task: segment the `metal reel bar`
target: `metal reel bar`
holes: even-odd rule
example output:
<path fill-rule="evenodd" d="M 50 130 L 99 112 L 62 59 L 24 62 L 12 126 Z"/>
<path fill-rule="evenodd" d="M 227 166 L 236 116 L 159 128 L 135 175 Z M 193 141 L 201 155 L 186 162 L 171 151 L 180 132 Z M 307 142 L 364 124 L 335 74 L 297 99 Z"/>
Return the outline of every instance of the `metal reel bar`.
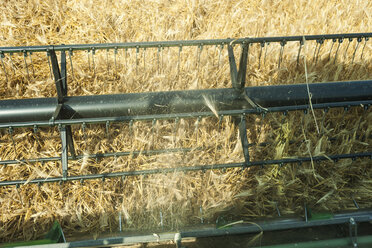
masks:
<path fill-rule="evenodd" d="M 96 159 L 96 160 L 105 158 L 114 157 L 131 156 L 146 155 L 150 156 L 151 155 L 163 154 L 166 153 L 189 152 L 193 150 L 199 150 L 199 148 L 173 148 L 169 149 L 154 150 L 132 151 L 128 151 L 109 153 L 99 153 L 83 155 L 74 155 L 76 157 L 68 156 L 68 160 L 78 160 L 86 158 L 91 159 Z M 43 163 L 55 161 L 61 161 L 61 157 L 43 157 L 39 158 L 28 159 L 12 160 L 4 160 L 0 161 L 0 165 L 22 164 L 29 163 L 36 163 L 40 162 Z"/>
<path fill-rule="evenodd" d="M 96 44 L 92 45 L 52 46 L 37 47 L 38 51 L 34 51 L 35 47 L 21 48 L 24 55 L 35 52 L 47 51 L 55 81 L 57 93 L 57 105 L 51 104 L 49 99 L 31 99 L 34 105 L 22 100 L 1 101 L 0 120 L 0 128 L 5 127 L 11 129 L 15 127 L 38 126 L 49 126 L 58 125 L 61 134 L 62 148 L 61 160 L 63 180 L 67 180 L 68 150 L 71 154 L 71 158 L 75 159 L 75 153 L 72 134 L 70 125 L 78 124 L 106 122 L 106 126 L 111 122 L 153 119 L 182 118 L 210 116 L 211 114 L 200 100 L 204 94 L 211 94 L 211 96 L 218 96 L 216 102 L 229 106 L 220 108 L 219 115 L 242 116 L 239 126 L 246 166 L 252 165 L 249 159 L 248 145 L 245 123 L 245 114 L 262 114 L 262 111 L 269 112 L 297 110 L 309 107 L 301 104 L 308 98 L 303 96 L 285 97 L 278 94 L 278 87 L 273 87 L 270 95 L 263 99 L 257 99 L 256 95 L 260 96 L 263 94 L 257 94 L 254 87 L 244 89 L 246 69 L 248 61 L 248 51 L 250 43 L 279 42 L 283 46 L 288 41 L 319 40 L 348 38 L 349 42 L 356 37 L 360 42 L 363 37 L 367 40 L 371 33 L 366 36 L 359 34 L 308 36 L 275 37 L 263 38 L 247 38 L 235 40 L 228 39 L 222 40 L 206 40 L 205 42 L 185 41 L 130 43 L 114 44 L 115 51 L 119 48 L 129 49 L 134 43 L 138 53 L 139 48 L 155 47 L 190 46 L 197 46 L 201 48 L 205 45 L 219 45 L 228 44 L 231 78 L 233 89 L 225 89 L 177 92 L 146 93 L 119 95 L 71 97 L 67 97 L 66 56 L 66 47 L 70 54 L 74 50 L 92 50 L 92 62 L 95 69 L 93 53 L 99 49 L 104 49 L 108 52 L 112 44 Z M 312 100 L 318 103 L 314 107 L 326 108 L 343 106 L 348 108 L 352 106 L 363 104 L 369 106 L 371 100 L 371 81 L 361 82 L 364 88 L 359 90 L 356 96 L 352 94 L 350 89 L 346 89 L 347 93 L 344 97 L 337 91 L 336 99 L 332 98 L 325 100 L 321 93 L 320 102 L 316 97 Z M 231 42 L 242 45 L 242 52 L 238 70 L 236 65 Z M 331 95 L 332 87 L 342 88 L 345 83 L 340 83 L 329 85 L 323 84 Z M 1 56 L 7 51 L 12 54 L 17 48 L 0 49 Z M 61 51 L 61 67 L 59 66 L 55 51 Z M 250 97 L 252 94 L 255 100 L 266 107 L 260 109 Z M 284 92 L 299 92 L 298 85 L 290 85 L 295 88 Z M 123 112 L 123 109 L 134 109 L 132 116 Z M 84 113 L 76 107 L 86 104 L 81 109 L 87 109 L 88 113 Z M 118 99 L 127 99 L 132 105 L 118 101 Z M 55 106 L 53 113 L 45 113 L 51 107 Z M 77 105 L 73 106 L 74 100 L 83 98 L 81 102 L 77 101 Z M 46 103 L 48 107 L 43 107 L 39 101 Z M 52 116 L 49 120 L 42 119 L 46 116 Z M 40 115 L 36 114 L 40 109 L 44 113 Z M 352 82 L 352 86 L 356 88 L 357 82 Z M 263 92 L 267 91 L 270 87 L 264 87 Z M 283 104 L 283 99 L 291 100 Z M 101 113 L 97 115 L 97 109 L 101 109 Z M 173 97 L 180 98 L 177 103 Z M 30 112 L 21 115 L 22 111 Z M 156 101 L 163 99 L 165 103 Z M 72 119 L 75 115 L 80 119 Z M 93 106 L 99 103 L 99 108 Z M 172 102 L 169 106 L 165 102 Z M 274 94 L 278 97 L 273 100 Z M 149 102 L 155 106 L 150 107 Z M 156 108 L 158 104 L 162 109 Z M 115 102 L 110 102 L 111 97 Z M 138 98 L 141 102 L 135 102 Z M 13 108 L 19 108 L 16 112 Z M 106 100 L 97 99 L 102 97 Z M 104 106 L 107 101 L 109 105 Z M 362 96 L 364 91 L 366 96 Z M 140 96 L 149 96 L 144 98 Z M 314 96 L 314 88 L 312 92 Z"/>
<path fill-rule="evenodd" d="M 82 123 L 83 125 L 87 123 L 107 123 L 123 121 L 133 122 L 133 120 L 162 119 L 177 118 L 175 119 L 197 117 L 199 118 L 214 115 L 210 112 L 193 112 L 189 113 L 172 114 L 158 115 L 130 116 L 115 117 L 109 118 L 106 117 L 100 118 L 68 120 L 58 119 L 44 123 L 36 122 L 24 123 L 4 123 L 1 127 L 12 128 L 19 126 L 23 127 L 30 126 L 34 128 L 39 126 L 46 125 L 52 126 L 57 124 L 61 132 L 62 148 L 62 157 L 40 158 L 21 160 L 12 160 L 0 161 L 0 164 L 12 164 L 32 162 L 55 161 L 62 160 L 63 174 L 67 176 L 67 161 L 70 159 L 83 158 L 83 156 L 75 156 L 71 130 L 70 125 Z M 248 149 L 249 145 L 247 140 L 245 124 L 245 114 L 265 114 L 259 109 L 237 109 L 239 110 L 223 111 L 218 112 L 220 116 L 240 116 L 241 120 L 239 124 L 240 135 L 245 159 L 245 165 L 250 165 Z M 366 111 L 371 103 L 372 105 L 372 100 L 368 101 L 345 102 L 322 104 L 317 104 L 313 105 L 314 109 L 320 108 L 329 110 L 327 109 L 334 107 L 342 107 L 348 109 L 353 106 L 363 106 Z M 309 107 L 308 105 L 296 105 L 292 106 L 288 106 L 268 108 L 266 112 L 284 112 L 298 110 L 303 110 L 307 111 Z M 129 152 L 117 152 L 119 153 L 95 154 L 87 156 L 90 158 L 96 158 L 118 156 L 126 156 L 130 154 Z M 162 151 L 143 151 L 142 154 L 155 154 L 162 153 Z M 62 104 L 58 104 L 57 110 L 60 111 Z M 72 156 L 66 156 L 69 150 Z M 35 115 L 35 109 L 31 112 Z M 54 114 L 54 116 L 59 116 L 59 114 Z M 347 94 L 351 94 L 349 90 Z M 365 93 L 369 94 L 367 90 Z M 134 155 L 137 152 L 133 152 Z"/>
<path fill-rule="evenodd" d="M 304 162 L 309 162 L 313 161 L 316 162 L 325 161 L 330 159 L 336 161 L 343 159 L 347 159 L 368 158 L 372 159 L 372 152 L 367 152 L 363 153 L 341 154 L 325 156 L 309 157 L 304 157 L 283 159 L 273 160 L 255 161 L 251 161 L 248 166 L 245 162 L 237 163 L 217 164 L 192 166 L 172 168 L 163 168 L 147 170 L 117 172 L 113 173 L 98 174 L 84 175 L 72 176 L 65 178 L 61 177 L 47 178 L 43 178 L 35 179 L 30 181 L 26 180 L 2 181 L 0 182 L 0 186 L 15 186 L 25 184 L 59 183 L 65 181 L 75 181 L 101 179 L 113 178 L 127 176 L 151 175 L 154 174 L 163 174 L 180 172 L 201 171 L 212 170 L 217 169 L 240 168 L 250 167 L 254 166 L 277 165 L 282 166 L 286 164 L 301 164 Z"/>
<path fill-rule="evenodd" d="M 143 155 L 148 156 L 159 154 L 183 152 L 184 153 L 197 150 L 202 150 L 202 148 L 173 148 L 169 149 L 151 150 L 129 151 L 123 151 L 110 153 L 106 153 L 86 154 L 82 155 L 68 156 L 68 160 L 91 159 L 100 159 L 112 157 L 133 156 Z M 246 116 L 244 115 L 240 115 L 240 119 L 236 117 L 236 123 L 239 127 L 239 131 L 242 135 L 240 137 L 242 144 L 245 161 L 248 165 L 249 161 L 249 154 L 248 149 L 251 147 L 258 146 L 263 147 L 268 145 L 272 145 L 274 144 L 269 142 L 257 143 L 249 143 L 246 134 L 246 129 L 245 122 Z M 56 161 L 61 161 L 61 157 L 41 157 L 37 158 L 24 159 L 10 160 L 4 160 L 0 161 L 0 165 L 22 164 L 29 163 L 36 163 L 40 162 L 42 163 Z M 221 114 L 218 123 L 218 130 L 220 130 L 222 120 L 224 116 Z M 173 132 L 174 134 L 178 127 L 179 118 L 176 118 L 175 125 Z M 324 113 L 330 111 L 327 107 L 324 111 Z M 331 137 L 328 141 L 333 141 L 336 139 Z M 289 142 L 294 145 L 295 141 L 290 141 Z M 36 128 L 37 131 L 37 126 L 34 126 L 34 133 Z M 305 110 L 303 114 L 305 114 L 309 111 Z M 372 133 L 369 137 L 370 140 L 372 137 Z M 301 140 L 300 143 L 304 142 L 304 140 Z M 351 106 L 348 105 L 345 109 Z M 364 107 L 365 111 L 368 109 Z M 131 125 L 129 122 L 129 126 Z"/>
<path fill-rule="evenodd" d="M 219 46 L 232 43 L 236 44 L 251 43 L 270 43 L 293 42 L 300 42 L 304 39 L 308 41 L 328 40 L 339 39 L 353 39 L 355 38 L 360 39 L 364 38 L 365 39 L 372 37 L 372 33 L 350 33 L 348 34 L 334 34 L 316 35 L 294 36 L 261 37 L 251 38 L 227 39 L 217 39 L 195 40 L 162 41 L 156 42 L 140 42 L 118 43 L 96 44 L 87 44 L 65 45 L 57 45 L 53 46 L 55 51 L 75 51 L 82 50 L 86 51 L 95 50 L 112 50 L 133 48 L 138 49 L 165 47 L 169 47 L 198 46 L 196 47 L 215 45 Z M 0 53 L 13 53 L 36 52 L 47 52 L 50 48 L 50 46 L 25 46 L 21 47 L 0 47 Z"/>

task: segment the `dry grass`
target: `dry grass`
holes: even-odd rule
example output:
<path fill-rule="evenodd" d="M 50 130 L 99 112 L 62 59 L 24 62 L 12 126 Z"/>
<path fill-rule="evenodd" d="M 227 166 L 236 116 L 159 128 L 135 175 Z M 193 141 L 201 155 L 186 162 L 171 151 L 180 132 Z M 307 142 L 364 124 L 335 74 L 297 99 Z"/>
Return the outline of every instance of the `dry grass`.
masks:
<path fill-rule="evenodd" d="M 124 230 L 161 228 L 161 212 L 165 229 L 176 229 L 203 221 L 213 223 L 218 216 L 246 218 L 275 215 L 275 201 L 283 213 L 301 213 L 304 202 L 317 209 L 333 211 L 353 208 L 352 195 L 362 207 L 369 207 L 372 188 L 370 160 L 344 160 L 337 162 L 308 163 L 300 165 L 273 166 L 262 169 L 215 171 L 132 177 L 125 180 L 113 179 L 81 183 L 75 182 L 59 185 L 26 185 L 19 188 L 0 188 L 0 241 L 33 239 L 42 235 L 56 218 L 60 221 L 67 235 L 79 232 L 97 233 L 118 230 L 117 213 L 122 212 Z M 366 1 L 210 1 L 74 1 L 2 1 L 1 6 L 0 46 L 140 41 L 189 39 L 360 32 L 371 31 L 372 2 Z M 229 162 L 237 162 L 243 159 L 237 131 L 230 119 L 225 118 L 219 131 L 216 117 L 201 120 L 196 130 L 196 120 L 181 120 L 175 133 L 173 121 L 158 121 L 152 133 L 151 123 L 135 123 L 131 131 L 127 124 L 111 125 L 108 139 L 103 125 L 88 125 L 86 141 L 80 127 L 74 126 L 75 143 L 79 153 L 126 151 L 183 147 L 201 148 L 185 154 L 177 153 L 152 156 L 122 157 L 97 161 L 86 159 L 68 164 L 70 175 Z M 184 48 L 178 59 L 178 48 L 165 49 L 158 53 L 157 49 L 119 51 L 115 57 L 114 52 L 99 51 L 93 56 L 84 52 L 77 52 L 72 55 L 74 74 L 68 64 L 70 95 L 118 93 L 186 89 L 231 87 L 226 47 L 222 51 L 214 47 L 204 47 L 201 51 L 194 48 Z M 247 121 L 249 142 L 269 145 L 252 147 L 250 151 L 254 160 L 301 156 L 315 156 L 342 153 L 370 151 L 372 114 L 370 110 L 364 113 L 361 109 L 352 109 L 346 114 L 341 110 L 335 109 L 326 114 L 319 110 L 314 111 L 321 134 L 316 131 L 313 115 L 291 112 L 287 118 L 277 114 L 270 114 L 264 118 L 250 116 Z M 314 43 L 306 43 L 307 74 L 309 83 L 327 81 L 370 79 L 372 75 L 371 41 L 366 45 L 363 58 L 359 46 L 353 63 L 351 63 L 356 41 L 352 42 L 347 50 L 346 40 L 341 46 L 338 60 L 334 63 L 335 49 L 330 53 L 331 42 L 325 42 L 316 65 L 313 60 Z M 21 54 L 3 58 L 10 80 L 6 83 L 4 71 L 0 71 L 0 94 L 3 99 L 55 96 L 55 91 L 45 54 L 32 54 L 33 65 L 27 56 L 29 77 Z M 279 45 L 271 44 L 267 50 L 266 63 L 258 67 L 259 45 L 250 47 L 247 85 L 263 85 L 306 82 L 303 60 L 296 67 L 297 44 L 287 44 L 281 68 L 277 68 Z M 60 155 L 59 131 L 42 128 L 36 135 L 30 130 L 15 130 L 16 154 L 8 134 L 3 130 L 0 140 L 0 159 L 28 158 Z M 4 166 L 0 168 L 0 180 L 27 179 L 61 175 L 60 165 L 55 163 Z"/>

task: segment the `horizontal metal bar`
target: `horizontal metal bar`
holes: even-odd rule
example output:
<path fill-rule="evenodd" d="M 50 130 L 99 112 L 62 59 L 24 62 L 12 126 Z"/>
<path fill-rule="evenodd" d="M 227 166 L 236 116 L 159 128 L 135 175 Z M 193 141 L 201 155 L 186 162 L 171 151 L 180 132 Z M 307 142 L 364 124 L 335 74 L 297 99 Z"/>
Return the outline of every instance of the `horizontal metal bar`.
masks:
<path fill-rule="evenodd" d="M 254 161 L 250 162 L 250 166 L 256 166 L 273 165 L 277 164 L 278 165 L 283 165 L 291 163 L 297 163 L 310 162 L 312 161 L 317 162 L 330 160 L 337 161 L 343 159 L 369 158 L 372 159 L 372 152 L 363 152 L 365 153 L 343 154 L 332 155 L 322 156 L 309 157 L 289 158 L 285 158 L 277 160 L 272 160 Z"/>
<path fill-rule="evenodd" d="M 104 153 L 100 153 L 84 155 L 78 155 L 74 157 L 70 156 L 68 158 L 69 162 L 70 161 L 78 160 L 86 158 L 98 159 L 112 157 L 118 157 L 127 156 L 134 155 L 132 156 L 145 155 L 153 155 L 166 153 L 187 152 L 195 150 L 200 150 L 200 148 L 175 148 L 171 149 L 154 150 L 132 151 L 124 152 Z M 19 160 L 6 160 L 0 161 L 0 165 L 22 164 L 29 163 L 45 162 L 60 161 L 62 157 L 46 157 L 44 158 L 21 159 Z"/>
<path fill-rule="evenodd" d="M 208 148 L 194 147 L 192 148 L 177 148 L 154 150 L 130 151 L 117 152 L 109 153 L 99 153 L 83 155 L 68 156 L 68 160 L 72 161 L 87 158 L 95 159 L 99 159 L 113 157 L 132 156 L 145 155 L 145 156 L 149 155 L 153 155 L 167 153 L 187 152 L 199 150 L 208 149 Z M 28 163 L 47 162 L 60 161 L 62 157 L 41 157 L 39 158 L 22 159 L 14 160 L 4 160 L 0 161 L 0 165 L 24 164 Z M 248 143 L 248 147 L 260 146 L 262 147 L 276 144 L 273 142 L 263 142 L 261 143 Z M 290 139 L 289 144 L 300 143 L 304 142 L 304 140 L 296 141 Z M 333 142 L 337 139 L 333 137 L 329 137 L 327 141 Z M 367 137 L 367 139 L 372 139 L 372 134 Z M 359 135 L 355 138 L 359 139 Z"/>
<path fill-rule="evenodd" d="M 232 43 L 236 44 L 249 43 L 258 43 L 299 41 L 300 43 L 303 39 L 308 40 L 321 40 L 338 39 L 361 38 L 368 38 L 372 37 L 372 33 L 342 33 L 340 34 L 308 35 L 300 36 L 287 36 L 265 37 L 252 37 L 233 39 L 216 39 L 194 40 L 161 41 L 145 42 L 108 43 L 104 44 L 83 44 L 61 45 L 34 46 L 12 47 L 0 47 L 0 53 L 14 53 L 37 52 L 47 52 L 53 49 L 56 51 L 66 51 L 89 50 L 126 49 L 135 48 L 135 49 L 142 48 L 176 47 L 185 46 L 195 46 L 224 45 Z"/>
<path fill-rule="evenodd" d="M 277 142 L 268 142 L 252 143 L 248 143 L 249 147 L 259 146 L 263 147 L 272 145 L 276 145 L 281 142 L 279 141 L 275 141 Z M 293 144 L 300 144 L 306 141 L 304 140 L 290 140 L 288 141 L 290 145 Z M 341 139 L 338 138 L 336 137 L 327 137 L 327 141 L 332 142 L 334 142 Z M 364 137 L 367 139 L 372 139 L 372 134 L 368 135 L 370 136 Z M 360 137 L 360 135 L 356 135 L 356 136 L 357 141 Z M 353 138 L 351 136 L 348 141 Z"/>
<path fill-rule="evenodd" d="M 254 233 L 294 229 L 303 228 L 348 224 L 352 218 L 359 223 L 372 221 L 372 210 L 368 209 L 350 212 L 340 213 L 333 214 L 332 218 L 320 220 L 305 221 L 300 217 L 295 218 L 291 217 L 269 218 L 258 220 L 254 219 L 248 220 L 252 223 L 242 223 L 234 225 L 228 228 L 219 229 L 212 226 L 198 226 L 177 232 L 162 232 L 158 233 L 155 231 L 149 234 L 131 234 L 124 235 L 87 240 L 78 240 L 60 244 L 49 244 L 48 247 L 58 248 L 77 247 L 88 247 L 120 245 L 129 245 L 133 244 L 154 242 L 154 243 L 171 241 L 190 238 L 201 238 L 247 234 Z M 47 246 L 39 246 L 43 248 Z"/>
<path fill-rule="evenodd" d="M 252 109 L 248 101 L 237 91 L 231 88 L 217 89 L 139 93 L 108 95 L 66 97 L 63 107 L 64 119 L 55 120 L 51 118 L 58 104 L 56 98 L 44 98 L 9 100 L 0 101 L 0 128 L 14 127 L 64 125 L 87 123 L 98 123 L 104 121 L 121 121 L 155 119 L 183 118 L 199 116 L 209 116 L 213 114 L 205 99 L 210 99 L 219 115 L 238 115 L 244 113 L 260 114 L 260 109 Z M 372 81 L 349 81 L 350 82 L 314 83 L 309 85 L 309 89 L 312 95 L 312 103 L 314 108 L 342 107 L 371 104 L 372 98 Z M 305 84 L 294 84 L 290 85 L 284 85 L 249 87 L 245 88 L 246 95 L 255 102 L 268 109 L 269 112 L 301 110 L 309 108 L 308 92 Z"/>
<path fill-rule="evenodd" d="M 179 148 L 167 149 L 153 150 L 131 151 L 120 152 L 108 153 L 100 153 L 84 155 L 78 155 L 74 157 L 70 156 L 67 158 L 70 160 L 77 160 L 85 158 L 89 158 L 98 159 L 112 157 L 130 156 L 130 155 L 134 156 L 143 155 L 147 156 L 148 155 L 153 155 L 166 153 L 187 152 L 198 150 L 209 149 L 207 148 L 195 147 L 197 148 Z M 11 160 L 4 160 L 0 161 L 0 165 L 22 164 L 29 163 L 45 162 L 60 161 L 62 157 L 40 157 L 38 158 L 25 159 Z M 259 143 L 249 143 L 248 146 L 251 147 L 259 146 L 263 147 L 276 144 L 276 142 L 263 142 Z M 289 144 L 301 143 L 305 140 L 295 141 L 290 139 Z M 330 137 L 326 140 L 333 142 L 338 139 L 334 137 Z M 366 139 L 372 139 L 372 134 L 370 134 Z M 360 138 L 359 136 L 356 136 L 356 140 Z"/>
<path fill-rule="evenodd" d="M 0 186 L 7 186 L 27 184 L 49 183 L 67 181 L 85 180 L 89 180 L 107 178 L 112 178 L 126 176 L 134 176 L 158 174 L 165 174 L 177 172 L 203 171 L 208 170 L 223 169 L 244 167 L 245 168 L 256 166 L 275 165 L 283 165 L 293 163 L 300 163 L 313 161 L 316 162 L 328 160 L 330 159 L 335 161 L 343 159 L 372 158 L 372 152 L 366 152 L 362 153 L 344 154 L 322 156 L 310 157 L 287 158 L 283 159 L 274 160 L 252 161 L 247 164 L 246 162 L 234 163 L 221 164 L 203 165 L 180 167 L 172 168 L 160 168 L 147 170 L 129 171 L 125 171 L 112 173 L 69 176 L 64 181 L 62 177 L 41 178 L 29 180 L 0 181 Z"/>

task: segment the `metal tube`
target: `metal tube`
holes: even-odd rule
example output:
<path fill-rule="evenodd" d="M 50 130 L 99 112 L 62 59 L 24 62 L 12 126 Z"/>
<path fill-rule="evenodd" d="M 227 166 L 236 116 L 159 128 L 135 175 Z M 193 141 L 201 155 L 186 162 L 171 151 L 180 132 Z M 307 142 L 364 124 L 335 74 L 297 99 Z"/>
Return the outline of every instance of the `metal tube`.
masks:
<path fill-rule="evenodd" d="M 45 126 L 68 125 L 75 125 L 94 124 L 110 122 L 129 122 L 130 126 L 133 121 L 147 121 L 155 119 L 159 120 L 163 119 L 192 118 L 200 118 L 214 116 L 214 112 L 208 111 L 206 112 L 189 112 L 174 114 L 163 114 L 143 115 L 129 116 L 109 117 L 91 118 L 69 119 L 51 119 L 47 121 L 12 122 L 4 123 L 0 123 L 0 129 L 12 127 L 13 128 L 21 128 L 32 127 L 36 125 L 40 127 Z M 299 105 L 275 107 L 268 108 L 262 112 L 262 109 L 243 109 L 224 111 L 220 111 L 217 113 L 221 116 L 238 116 L 242 114 L 263 114 L 273 112 L 303 111 L 309 111 L 309 104 L 305 105 Z M 365 101 L 353 101 L 329 103 L 312 104 L 313 109 L 345 108 L 356 107 L 363 107 L 367 110 L 372 104 L 372 100 L 367 100 Z"/>
<path fill-rule="evenodd" d="M 161 92 L 139 93 L 108 95 L 78 96 L 64 98 L 62 110 L 66 119 L 70 120 L 86 118 L 97 118 L 131 116 L 136 117 L 144 115 L 153 115 L 186 113 L 211 112 L 204 99 L 209 99 L 214 105 L 218 113 L 225 111 L 232 111 L 246 109 L 251 109 L 250 105 L 239 92 L 231 88 L 217 89 Z M 53 115 L 58 104 L 57 98 L 36 98 L 32 99 L 6 100 L 0 101 L 0 124 L 16 125 L 21 122 L 35 122 L 49 121 Z M 372 81 L 350 81 L 348 82 L 318 83 L 309 85 L 313 104 L 332 103 L 332 104 L 346 102 L 372 100 Z M 301 83 L 293 85 L 286 85 L 251 87 L 245 88 L 247 96 L 260 105 L 266 108 L 285 106 L 292 107 L 300 105 L 307 105 L 309 100 L 306 85 Z"/>

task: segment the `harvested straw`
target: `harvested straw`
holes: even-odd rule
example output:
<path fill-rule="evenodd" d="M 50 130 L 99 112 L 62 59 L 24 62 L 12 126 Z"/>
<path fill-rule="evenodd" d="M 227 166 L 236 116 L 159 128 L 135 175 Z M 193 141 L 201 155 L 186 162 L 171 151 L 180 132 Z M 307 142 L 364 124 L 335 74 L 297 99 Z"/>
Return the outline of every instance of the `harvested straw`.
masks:
<path fill-rule="evenodd" d="M 59 220 L 67 237 L 77 233 L 94 233 L 95 238 L 101 232 L 118 230 L 118 212 L 122 213 L 124 230 L 175 229 L 204 222 L 213 223 L 219 215 L 232 220 L 275 215 L 275 201 L 283 214 L 301 213 L 304 202 L 319 210 L 334 211 L 353 208 L 352 196 L 362 208 L 369 206 L 372 189 L 370 160 L 343 160 L 336 163 L 330 161 L 281 167 L 275 166 L 242 170 L 214 171 L 131 177 L 125 180 L 109 179 L 105 181 L 74 182 L 61 185 L 55 184 L 0 188 L 0 241 L 36 239 L 44 233 L 55 219 Z M 371 30 L 372 2 L 366 1 L 352 3 L 335 1 L 188 1 L 184 2 L 156 1 L 33 1 L 5 1 L 0 4 L 2 23 L 0 27 L 1 46 L 192 39 L 256 36 L 291 35 L 351 32 L 363 32 Z M 153 132 L 151 123 L 135 123 L 132 130 L 127 124 L 115 124 L 110 127 L 110 137 L 106 136 L 104 127 L 99 125 L 88 126 L 85 140 L 81 127 L 73 127 L 77 152 L 83 154 L 112 151 L 127 151 L 181 147 L 194 148 L 191 152 L 166 154 L 151 156 L 131 156 L 94 161 L 86 159 L 68 164 L 70 175 L 165 167 L 243 161 L 242 153 L 237 130 L 229 118 L 224 118 L 220 130 L 215 116 L 197 122 L 193 120 L 181 120 L 175 133 L 173 121 L 158 121 Z M 178 49 L 119 51 L 118 55 L 99 50 L 95 55 L 79 52 L 72 56 L 74 68 L 68 67 L 70 95 L 118 93 L 165 90 L 231 87 L 226 49 L 205 46 L 204 49 L 184 48 L 178 57 Z M 314 110 L 314 115 L 292 112 L 286 118 L 280 114 L 270 114 L 264 118 L 249 116 L 247 122 L 249 143 L 267 143 L 250 148 L 252 159 L 262 159 L 304 156 L 315 156 L 371 150 L 372 112 L 354 108 L 345 114 L 342 110 L 334 109 L 325 114 L 320 110 Z M 354 43 L 347 49 L 344 43 L 337 61 L 330 43 L 325 43 L 316 64 L 312 59 L 314 47 L 309 44 L 306 50 L 307 74 L 302 60 L 296 65 L 297 47 L 289 44 L 285 49 L 281 68 L 277 67 L 279 47 L 269 46 L 258 68 L 259 46 L 250 48 L 247 85 L 260 85 L 294 83 L 332 81 L 361 79 L 370 79 L 372 75 L 371 43 L 367 43 L 363 55 L 360 47 L 353 60 Z M 0 72 L 0 95 L 5 99 L 55 96 L 55 91 L 45 55 L 33 53 L 28 75 L 21 54 L 3 58 L 10 81 Z M 30 130 L 14 130 L 15 150 L 8 134 L 3 130 L 0 140 L 0 159 L 29 158 L 47 156 L 58 156 L 61 149 L 58 130 L 43 128 L 36 135 Z M 43 164 L 25 164 L 0 167 L 0 180 L 61 176 L 60 165 L 52 162 Z M 213 99 L 207 99 L 207 105 L 213 108 Z M 319 123 L 319 135 L 314 124 Z"/>

